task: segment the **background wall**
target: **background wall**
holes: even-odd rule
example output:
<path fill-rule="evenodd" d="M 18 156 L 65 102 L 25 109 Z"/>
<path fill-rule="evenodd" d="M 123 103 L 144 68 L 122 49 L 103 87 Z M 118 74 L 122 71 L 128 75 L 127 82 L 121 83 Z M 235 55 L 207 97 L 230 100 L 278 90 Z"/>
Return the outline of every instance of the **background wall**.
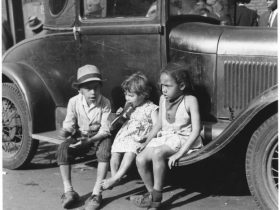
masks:
<path fill-rule="evenodd" d="M 250 4 L 248 4 L 248 8 L 255 9 L 253 10 L 257 10 L 258 15 L 262 14 L 263 12 L 267 11 L 267 7 L 266 0 L 251 0 Z"/>

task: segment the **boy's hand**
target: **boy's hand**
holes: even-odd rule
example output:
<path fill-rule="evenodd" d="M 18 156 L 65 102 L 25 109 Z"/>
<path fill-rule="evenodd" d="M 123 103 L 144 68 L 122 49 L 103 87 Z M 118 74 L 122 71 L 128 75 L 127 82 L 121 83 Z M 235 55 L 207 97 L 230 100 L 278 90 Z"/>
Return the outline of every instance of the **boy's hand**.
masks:
<path fill-rule="evenodd" d="M 87 137 L 81 137 L 77 138 L 77 140 L 78 142 L 74 144 L 70 144 L 69 147 L 74 148 L 78 147 L 79 146 L 84 146 L 90 143 L 89 142 L 89 141 Z"/>
<path fill-rule="evenodd" d="M 63 129 L 60 130 L 58 136 L 59 134 L 58 138 L 59 136 L 59 139 L 66 139 L 71 136 L 71 133 Z"/>

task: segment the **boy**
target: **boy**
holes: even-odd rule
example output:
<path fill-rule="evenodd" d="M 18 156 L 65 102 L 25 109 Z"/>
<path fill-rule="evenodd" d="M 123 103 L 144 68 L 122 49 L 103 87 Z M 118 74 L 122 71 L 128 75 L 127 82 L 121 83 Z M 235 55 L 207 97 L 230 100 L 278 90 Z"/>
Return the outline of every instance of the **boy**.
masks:
<path fill-rule="evenodd" d="M 80 199 L 78 193 L 74 191 L 71 181 L 71 165 L 75 157 L 88 152 L 93 144 L 97 144 L 97 148 L 96 155 L 98 160 L 97 175 L 96 182 L 91 195 L 89 199 L 87 200 L 85 209 L 88 210 L 98 209 L 102 200 L 100 183 L 106 176 L 108 169 L 110 157 L 111 144 L 110 133 L 107 119 L 111 111 L 110 101 L 101 94 L 102 78 L 99 69 L 93 65 L 86 65 L 79 68 L 77 74 L 77 81 L 72 84 L 74 88 L 78 89 L 79 94 L 71 98 L 68 104 L 66 117 L 63 123 L 63 127 L 61 131 L 61 138 L 67 139 L 58 147 L 57 160 L 60 170 L 64 187 L 64 193 L 62 196 L 62 207 L 67 208 Z"/>

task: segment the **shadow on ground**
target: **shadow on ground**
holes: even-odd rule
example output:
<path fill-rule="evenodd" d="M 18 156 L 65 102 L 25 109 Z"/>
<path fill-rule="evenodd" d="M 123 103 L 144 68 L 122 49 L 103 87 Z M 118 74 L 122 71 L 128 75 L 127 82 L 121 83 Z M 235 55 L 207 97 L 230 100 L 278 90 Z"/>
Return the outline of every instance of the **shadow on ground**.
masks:
<path fill-rule="evenodd" d="M 175 193 L 162 203 L 161 210 L 170 209 L 188 204 L 189 203 L 202 199 L 209 196 L 241 196 L 250 195 L 247 184 L 244 164 L 237 164 L 221 154 L 218 154 L 210 158 L 195 164 L 184 166 L 174 168 L 168 172 L 166 179 L 166 187 L 164 188 L 164 192 L 174 191 L 177 189 L 181 189 L 180 191 Z M 55 154 L 56 156 L 57 145 L 41 142 L 34 158 L 26 169 L 40 169 L 57 167 L 56 159 Z M 108 197 L 104 198 L 103 207 L 122 197 L 128 200 L 130 195 L 145 194 L 145 189 L 144 185 L 128 191 Z M 93 154 L 77 159 L 75 163 L 84 163 L 84 167 L 97 168 L 97 162 Z M 124 184 L 132 180 L 137 180 L 135 184 L 141 184 L 142 182 L 138 174 L 135 164 L 130 170 L 127 176 L 122 181 L 120 184 Z M 82 196 L 80 202 L 73 206 L 74 209 L 78 209 L 82 208 L 89 197 L 90 193 Z M 193 195 L 194 191 L 198 194 Z M 182 200 L 183 197 L 187 198 Z"/>
<path fill-rule="evenodd" d="M 238 164 L 230 162 L 225 156 L 219 156 L 219 154 L 212 158 L 207 159 L 198 163 L 187 166 L 178 167 L 173 169 L 168 173 L 167 180 L 168 185 L 178 187 L 182 187 L 189 191 L 194 192 L 201 192 L 202 194 L 216 196 L 241 196 L 250 195 L 250 193 L 247 184 L 244 164 Z"/>
<path fill-rule="evenodd" d="M 54 144 L 46 142 L 40 142 L 39 146 L 35 155 L 32 161 L 24 168 L 22 169 L 27 170 L 32 170 L 50 168 L 58 167 L 56 159 L 56 153 L 58 146 L 57 144 Z M 78 157 L 75 161 L 76 164 L 79 163 L 87 162 L 91 160 L 96 159 L 94 154 L 90 153 L 82 157 Z M 91 163 L 89 165 L 95 166 L 94 162 Z"/>
<path fill-rule="evenodd" d="M 232 196 L 250 195 L 247 184 L 244 164 L 236 164 L 231 161 L 225 156 L 221 154 L 218 154 L 212 157 L 194 164 L 186 166 L 176 167 L 169 171 L 168 172 L 166 180 L 167 185 L 183 188 L 189 191 L 201 192 L 207 195 L 234 195 Z M 56 156 L 57 145 L 45 142 L 41 142 L 37 152 L 33 160 L 25 169 L 40 169 L 57 167 Z M 85 163 L 85 167 L 90 167 L 97 168 L 97 162 L 94 154 L 89 154 L 87 155 L 76 159 L 75 163 Z M 130 181 L 134 179 L 140 179 L 135 164 L 130 170 L 127 177 L 122 181 Z"/>

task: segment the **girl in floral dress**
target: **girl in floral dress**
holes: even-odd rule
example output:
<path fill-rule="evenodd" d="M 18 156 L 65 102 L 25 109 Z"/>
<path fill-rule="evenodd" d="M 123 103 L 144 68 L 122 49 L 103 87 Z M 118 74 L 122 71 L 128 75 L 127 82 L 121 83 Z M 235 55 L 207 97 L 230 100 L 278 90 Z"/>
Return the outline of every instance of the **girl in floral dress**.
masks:
<path fill-rule="evenodd" d="M 148 81 L 147 77 L 139 72 L 132 75 L 122 83 L 122 87 L 124 92 L 126 101 L 126 105 L 129 104 L 133 106 L 134 110 L 131 114 L 129 120 L 125 122 L 115 137 L 111 152 L 112 154 L 110 162 L 111 172 L 111 177 L 102 181 L 102 186 L 103 190 L 109 189 L 116 185 L 119 181 L 126 173 L 129 168 L 135 160 L 137 152 L 136 150 L 144 143 L 146 139 L 146 135 L 150 132 L 157 118 L 157 114 L 158 106 L 153 103 L 149 99 L 151 88 Z"/>

